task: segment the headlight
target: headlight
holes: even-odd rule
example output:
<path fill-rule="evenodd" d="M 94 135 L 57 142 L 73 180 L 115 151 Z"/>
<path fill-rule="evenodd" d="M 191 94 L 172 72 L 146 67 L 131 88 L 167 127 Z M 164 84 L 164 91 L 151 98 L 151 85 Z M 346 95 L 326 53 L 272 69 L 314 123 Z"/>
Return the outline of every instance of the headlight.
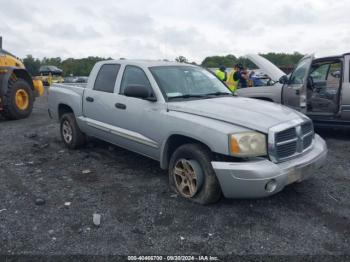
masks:
<path fill-rule="evenodd" d="M 266 136 L 263 134 L 256 132 L 241 132 L 243 133 L 230 134 L 229 139 L 230 151 L 231 155 L 239 157 L 247 157 L 262 156 L 267 154 L 266 145 Z"/>

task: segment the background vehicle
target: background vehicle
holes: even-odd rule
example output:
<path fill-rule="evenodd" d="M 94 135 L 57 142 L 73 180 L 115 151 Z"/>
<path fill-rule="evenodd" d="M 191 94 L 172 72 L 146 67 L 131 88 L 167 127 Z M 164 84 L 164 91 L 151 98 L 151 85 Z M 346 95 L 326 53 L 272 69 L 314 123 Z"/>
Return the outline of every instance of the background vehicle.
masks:
<path fill-rule="evenodd" d="M 32 111 L 35 96 L 43 95 L 44 91 L 42 82 L 36 78 L 33 79 L 20 60 L 10 53 L 2 49 L 2 39 L 0 36 L 0 114 L 7 119 L 19 119 L 28 117 Z"/>
<path fill-rule="evenodd" d="M 46 66 L 41 66 L 39 70 L 39 75 L 41 76 L 37 77 L 45 84 L 43 85 L 49 86 L 53 83 L 62 83 L 64 82 L 64 78 L 62 77 L 63 71 L 57 67 L 56 66 L 48 65 L 44 65 Z"/>
<path fill-rule="evenodd" d="M 85 144 L 86 136 L 92 136 L 120 146 L 159 161 L 162 168 L 169 170 L 169 184 L 180 195 L 198 203 L 204 204 L 218 201 L 222 192 L 226 197 L 239 198 L 265 197 L 278 192 L 289 184 L 306 179 L 309 175 L 317 173 L 317 169 L 321 167 L 328 151 L 324 141 L 314 133 L 311 120 L 296 111 L 271 103 L 244 98 L 233 96 L 226 86 L 211 73 L 200 67 L 178 63 L 118 60 L 98 63 L 93 68 L 86 88 L 63 84 L 51 86 L 49 94 L 49 114 L 59 121 L 62 140 L 68 148 L 74 149 Z"/>
<path fill-rule="evenodd" d="M 77 78 L 75 82 L 78 83 L 87 83 L 88 81 L 88 77 L 80 76 L 78 77 Z"/>
<path fill-rule="evenodd" d="M 249 77 L 251 81 L 251 85 L 248 86 L 252 86 L 255 87 L 262 86 L 269 86 L 274 84 L 274 82 L 264 73 L 260 70 L 250 70 L 249 73 Z"/>
<path fill-rule="evenodd" d="M 64 82 L 62 83 L 75 83 L 77 78 L 78 77 L 71 76 L 66 77 L 64 78 Z"/>
<path fill-rule="evenodd" d="M 279 103 L 285 105 L 302 112 L 310 117 L 316 125 L 325 126 L 343 126 L 350 127 L 350 84 L 349 80 L 350 74 L 350 53 L 344 55 L 319 58 L 315 59 L 313 55 L 303 57 L 289 77 L 287 77 L 283 72 L 270 62 L 264 58 L 258 55 L 248 55 L 247 57 L 268 74 L 273 81 L 280 81 L 273 86 L 256 87 L 236 90 L 238 95 L 248 97 Z"/>
<path fill-rule="evenodd" d="M 39 74 L 42 75 L 46 76 L 51 74 L 52 75 L 56 75 L 61 76 L 63 72 L 62 70 L 55 66 L 41 66 L 39 70 Z"/>

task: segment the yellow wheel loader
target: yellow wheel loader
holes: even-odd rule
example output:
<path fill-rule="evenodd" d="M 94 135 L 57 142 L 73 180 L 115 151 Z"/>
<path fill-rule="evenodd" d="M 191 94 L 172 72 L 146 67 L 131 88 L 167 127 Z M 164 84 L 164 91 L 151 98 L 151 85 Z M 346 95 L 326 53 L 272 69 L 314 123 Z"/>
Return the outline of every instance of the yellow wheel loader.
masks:
<path fill-rule="evenodd" d="M 35 97 L 44 95 L 44 90 L 43 84 L 40 79 L 32 78 L 22 62 L 12 54 L 2 49 L 2 39 L 0 36 L 0 114 L 7 119 L 20 119 L 28 117 L 31 114 Z"/>

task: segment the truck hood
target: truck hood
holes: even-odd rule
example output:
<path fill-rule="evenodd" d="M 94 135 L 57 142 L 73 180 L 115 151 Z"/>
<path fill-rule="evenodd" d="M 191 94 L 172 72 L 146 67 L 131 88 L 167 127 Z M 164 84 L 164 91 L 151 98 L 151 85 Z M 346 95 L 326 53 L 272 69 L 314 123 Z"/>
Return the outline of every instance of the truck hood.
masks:
<path fill-rule="evenodd" d="M 221 98 L 205 99 L 188 101 L 174 102 L 168 103 L 168 110 L 171 111 L 181 112 L 206 117 L 251 129 L 265 133 L 273 126 L 295 119 L 299 119 L 304 116 L 296 111 L 275 103 L 248 98 L 236 97 L 219 97 Z"/>
<path fill-rule="evenodd" d="M 256 54 L 249 54 L 245 56 L 250 60 L 257 66 L 274 81 L 279 81 L 279 79 L 286 74 L 275 65 L 268 60 L 261 56 Z"/>

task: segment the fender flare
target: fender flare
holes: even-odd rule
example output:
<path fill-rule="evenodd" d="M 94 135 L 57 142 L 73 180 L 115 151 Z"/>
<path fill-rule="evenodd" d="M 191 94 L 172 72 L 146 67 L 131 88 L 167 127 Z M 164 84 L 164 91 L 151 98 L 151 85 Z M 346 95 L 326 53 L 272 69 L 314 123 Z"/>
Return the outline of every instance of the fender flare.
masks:
<path fill-rule="evenodd" d="M 168 158 L 169 142 L 172 136 L 180 136 L 189 139 L 190 141 L 197 142 L 207 147 L 210 151 L 215 152 L 213 149 L 213 147 L 209 144 L 201 139 L 200 137 L 194 136 L 188 133 L 178 132 L 174 132 L 176 133 L 172 133 L 168 134 L 167 138 L 164 140 L 161 146 L 160 159 L 160 165 L 162 169 L 167 169 L 169 163 L 168 162 Z"/>
<path fill-rule="evenodd" d="M 29 84 L 33 91 L 34 91 L 34 88 L 32 78 L 31 76 L 26 69 L 21 68 L 7 67 L 1 67 L 1 70 L 6 70 L 6 72 L 2 73 L 0 73 L 0 95 L 1 97 L 7 92 L 8 88 L 8 83 L 10 78 L 13 73 L 19 78 L 24 79 Z"/>

